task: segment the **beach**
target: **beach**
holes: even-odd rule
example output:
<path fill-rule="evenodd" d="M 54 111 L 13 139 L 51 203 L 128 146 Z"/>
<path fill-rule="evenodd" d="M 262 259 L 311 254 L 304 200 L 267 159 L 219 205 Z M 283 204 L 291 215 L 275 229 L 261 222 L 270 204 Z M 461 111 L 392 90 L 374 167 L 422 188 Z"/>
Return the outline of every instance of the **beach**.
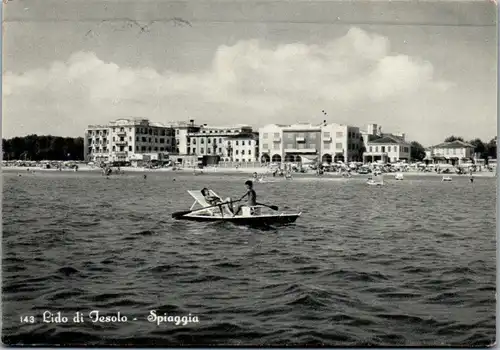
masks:
<path fill-rule="evenodd" d="M 235 175 L 234 174 L 251 175 L 255 173 L 268 177 L 272 177 L 272 170 L 267 167 L 241 167 L 237 168 L 233 167 L 206 167 L 202 169 L 198 168 L 178 168 L 174 170 L 171 168 L 160 168 L 154 169 L 143 167 L 120 167 L 120 170 L 126 173 L 167 173 L 172 172 L 177 173 L 218 174 L 222 175 L 227 174 Z M 446 175 L 452 176 L 463 177 L 471 176 L 466 174 L 459 175 L 453 172 L 447 174 L 434 172 L 411 171 L 402 172 L 404 176 L 419 177 L 442 177 Z M 1 171 L 25 173 L 29 170 L 37 172 L 58 172 L 59 170 L 54 168 L 48 169 L 38 167 L 4 166 Z M 313 170 L 305 173 L 296 172 L 292 172 L 292 177 L 342 177 L 342 174 L 335 172 L 326 172 L 321 176 L 317 176 Z M 102 168 L 97 167 L 84 164 L 78 164 L 78 172 L 102 172 Z M 491 178 L 496 176 L 496 172 L 485 171 L 473 172 L 473 177 L 484 177 Z M 368 177 L 370 174 L 358 174 L 352 171 L 351 175 L 354 177 Z M 396 172 L 384 173 L 384 177 L 390 178 L 395 176 Z M 76 172 L 72 169 L 67 168 L 60 170 L 63 172 Z"/>

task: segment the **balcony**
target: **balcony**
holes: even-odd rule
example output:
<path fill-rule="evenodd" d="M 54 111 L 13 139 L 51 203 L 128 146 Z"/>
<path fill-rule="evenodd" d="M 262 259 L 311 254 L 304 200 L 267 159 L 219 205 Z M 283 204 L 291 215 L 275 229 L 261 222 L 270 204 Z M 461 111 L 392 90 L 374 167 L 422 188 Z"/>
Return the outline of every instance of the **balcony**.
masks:
<path fill-rule="evenodd" d="M 273 140 L 274 143 L 278 143 L 281 142 L 281 137 L 274 137 Z"/>
<path fill-rule="evenodd" d="M 125 151 L 118 151 L 114 152 L 116 156 L 127 156 L 127 152 Z"/>
<path fill-rule="evenodd" d="M 305 142 L 305 138 L 303 137 L 296 137 L 296 142 L 303 143 Z"/>
<path fill-rule="evenodd" d="M 332 142 L 332 137 L 323 137 L 323 142 Z"/>
<path fill-rule="evenodd" d="M 121 146 L 125 146 L 127 145 L 127 141 L 123 140 L 125 141 L 116 141 L 115 144 Z"/>
<path fill-rule="evenodd" d="M 126 135 L 126 131 L 118 131 L 115 133 L 119 136 L 125 136 Z"/>
<path fill-rule="evenodd" d="M 317 149 L 315 148 L 304 148 L 300 149 L 294 148 L 287 148 L 283 151 L 285 151 L 285 153 L 317 153 Z"/>

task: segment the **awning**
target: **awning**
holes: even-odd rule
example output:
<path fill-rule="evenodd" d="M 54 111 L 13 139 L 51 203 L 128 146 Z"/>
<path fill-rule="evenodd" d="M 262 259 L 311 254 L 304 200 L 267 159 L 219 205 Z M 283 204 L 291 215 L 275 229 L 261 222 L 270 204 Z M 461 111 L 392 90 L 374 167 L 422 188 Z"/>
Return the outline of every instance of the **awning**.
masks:
<path fill-rule="evenodd" d="M 317 163 L 318 161 L 318 157 L 316 156 L 309 156 L 303 155 L 302 154 L 301 159 L 302 164 L 310 164 Z"/>

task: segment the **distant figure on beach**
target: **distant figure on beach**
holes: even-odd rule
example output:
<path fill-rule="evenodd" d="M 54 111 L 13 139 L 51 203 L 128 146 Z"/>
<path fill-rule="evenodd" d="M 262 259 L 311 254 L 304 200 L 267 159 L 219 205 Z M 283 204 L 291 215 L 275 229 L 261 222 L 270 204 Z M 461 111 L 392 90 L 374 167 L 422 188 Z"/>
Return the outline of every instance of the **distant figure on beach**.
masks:
<path fill-rule="evenodd" d="M 145 173 L 143 176 L 144 179 L 147 179 L 147 175 Z"/>
<path fill-rule="evenodd" d="M 473 183 L 474 181 L 474 179 L 472 175 L 470 177 L 470 182 Z"/>
<path fill-rule="evenodd" d="M 234 216 L 238 215 L 242 208 L 242 207 L 247 206 L 251 207 L 257 205 L 256 200 L 257 196 L 255 190 L 253 189 L 253 185 L 252 181 L 249 180 L 245 182 L 245 186 L 247 190 L 247 192 L 238 200 L 240 201 L 247 197 L 247 203 L 242 205 L 239 205 L 237 209 L 234 213 L 233 216 Z"/>

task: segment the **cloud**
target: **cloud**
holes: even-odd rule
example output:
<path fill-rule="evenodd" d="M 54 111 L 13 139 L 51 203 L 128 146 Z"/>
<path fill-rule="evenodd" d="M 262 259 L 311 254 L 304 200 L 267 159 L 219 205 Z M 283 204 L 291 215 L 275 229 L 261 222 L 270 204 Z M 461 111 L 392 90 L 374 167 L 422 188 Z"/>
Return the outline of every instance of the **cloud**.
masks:
<path fill-rule="evenodd" d="M 65 62 L 55 62 L 49 67 L 28 71 L 21 74 L 6 73 L 4 77 L 4 135 L 9 136 L 29 133 L 71 135 L 82 134 L 87 124 L 104 123 L 114 118 L 130 116 L 143 117 L 162 122 L 194 118 L 211 124 L 246 123 L 257 125 L 272 122 L 286 123 L 321 118 L 319 111 L 326 109 L 339 115 L 343 112 L 370 109 L 370 105 L 378 105 L 386 101 L 405 100 L 418 93 L 438 94 L 450 88 L 449 83 L 435 80 L 432 63 L 392 52 L 387 38 L 352 27 L 345 36 L 322 45 L 309 45 L 302 43 L 293 43 L 275 46 L 256 40 L 241 41 L 234 45 L 218 47 L 207 70 L 181 73 L 171 70 L 162 72 L 151 69 L 121 67 L 111 62 L 105 62 L 91 52 L 76 52 Z M 377 116 L 366 116 L 351 122 L 357 126 L 373 120 Z"/>

